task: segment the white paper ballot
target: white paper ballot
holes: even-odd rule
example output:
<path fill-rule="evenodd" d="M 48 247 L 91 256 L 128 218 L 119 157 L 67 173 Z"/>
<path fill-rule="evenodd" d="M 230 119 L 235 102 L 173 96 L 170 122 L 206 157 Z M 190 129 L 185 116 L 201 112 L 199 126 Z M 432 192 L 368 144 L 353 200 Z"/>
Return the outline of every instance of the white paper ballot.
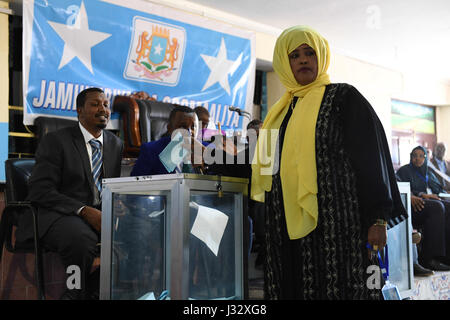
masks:
<path fill-rule="evenodd" d="M 161 162 L 169 173 L 173 172 L 177 166 L 181 163 L 188 152 L 187 150 L 183 148 L 183 137 L 180 132 L 176 132 L 178 133 L 173 137 L 169 143 L 159 155 L 159 157 Z"/>
<path fill-rule="evenodd" d="M 156 299 L 153 292 L 150 292 L 145 294 L 141 297 L 137 299 L 139 300 L 156 300 Z"/>
<path fill-rule="evenodd" d="M 228 216 L 222 212 L 218 210 L 203 206 L 199 205 L 198 212 L 193 224 L 191 231 L 192 234 L 205 243 L 212 252 L 217 256 L 221 240 L 223 236 L 228 220 Z"/>

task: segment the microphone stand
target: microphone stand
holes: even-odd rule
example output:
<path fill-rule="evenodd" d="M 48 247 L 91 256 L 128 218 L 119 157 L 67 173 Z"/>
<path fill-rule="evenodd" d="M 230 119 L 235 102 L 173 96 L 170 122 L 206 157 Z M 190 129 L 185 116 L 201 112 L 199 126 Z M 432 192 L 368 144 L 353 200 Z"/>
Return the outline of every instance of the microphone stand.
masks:
<path fill-rule="evenodd" d="M 248 113 L 240 114 L 242 113 L 238 114 L 241 116 L 245 116 L 246 117 L 251 121 L 251 118 L 249 114 Z"/>
<path fill-rule="evenodd" d="M 251 122 L 251 118 L 249 113 L 245 111 L 239 109 L 237 110 L 231 110 L 238 113 L 240 117 L 241 116 L 243 116 L 247 117 Z"/>

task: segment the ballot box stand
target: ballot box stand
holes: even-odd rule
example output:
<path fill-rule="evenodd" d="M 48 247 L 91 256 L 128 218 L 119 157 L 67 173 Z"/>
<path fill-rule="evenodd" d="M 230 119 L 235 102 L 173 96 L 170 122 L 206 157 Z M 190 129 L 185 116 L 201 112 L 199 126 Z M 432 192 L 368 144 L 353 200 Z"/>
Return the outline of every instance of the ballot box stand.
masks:
<path fill-rule="evenodd" d="M 199 299 L 244 299 L 244 256 L 243 213 L 248 191 L 248 179 L 190 174 L 170 174 L 162 175 L 103 179 L 102 205 L 100 300 L 138 300 L 167 299 L 176 300 Z"/>

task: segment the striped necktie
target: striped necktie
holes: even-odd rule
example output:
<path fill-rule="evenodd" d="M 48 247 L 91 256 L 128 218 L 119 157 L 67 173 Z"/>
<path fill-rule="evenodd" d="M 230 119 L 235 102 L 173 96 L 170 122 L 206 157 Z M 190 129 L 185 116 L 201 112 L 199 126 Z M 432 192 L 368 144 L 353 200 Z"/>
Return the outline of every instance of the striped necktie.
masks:
<path fill-rule="evenodd" d="M 101 194 L 101 181 L 100 177 L 102 172 L 102 158 L 101 145 L 100 141 L 93 139 L 92 138 L 89 142 L 92 148 L 92 170 L 94 182 L 97 187 L 98 190 Z"/>

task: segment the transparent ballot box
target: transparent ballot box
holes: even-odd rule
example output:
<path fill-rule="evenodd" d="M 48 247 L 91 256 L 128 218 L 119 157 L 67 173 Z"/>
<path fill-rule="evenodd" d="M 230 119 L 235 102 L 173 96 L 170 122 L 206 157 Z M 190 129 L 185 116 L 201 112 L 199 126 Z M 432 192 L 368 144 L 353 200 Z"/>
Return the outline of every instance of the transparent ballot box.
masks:
<path fill-rule="evenodd" d="M 100 299 L 109 300 L 138 299 L 243 299 L 244 278 L 243 243 L 243 215 L 244 199 L 247 195 L 247 179 L 189 174 L 170 174 L 153 176 L 103 179 L 102 210 L 101 258 Z"/>

